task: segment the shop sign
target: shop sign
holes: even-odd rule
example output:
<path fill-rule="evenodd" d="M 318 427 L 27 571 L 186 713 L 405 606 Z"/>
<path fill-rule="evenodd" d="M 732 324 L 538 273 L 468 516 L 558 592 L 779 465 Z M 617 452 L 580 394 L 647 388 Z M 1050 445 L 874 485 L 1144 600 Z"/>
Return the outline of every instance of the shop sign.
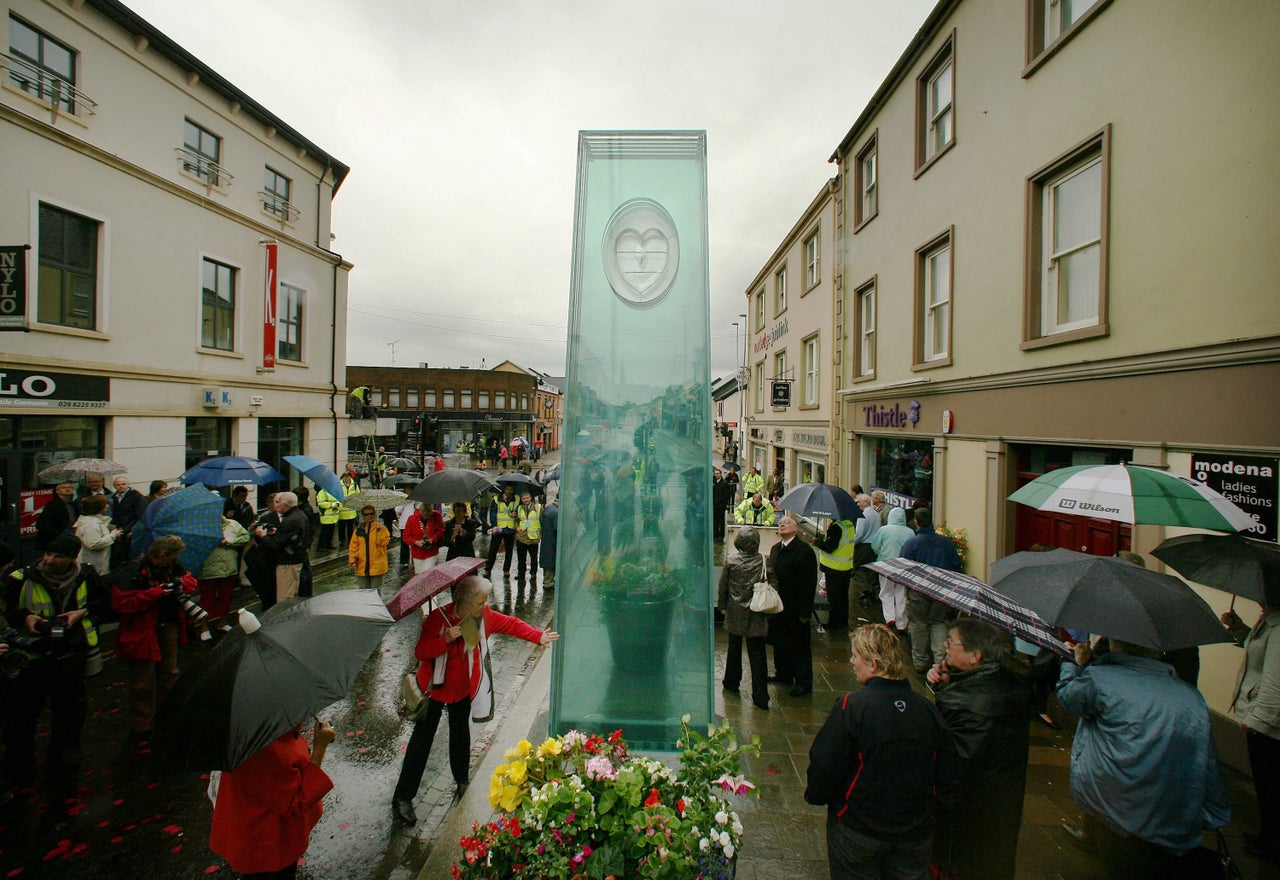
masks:
<path fill-rule="evenodd" d="M 822 448 L 828 447 L 828 435 L 824 432 L 805 432 L 797 431 L 792 434 L 794 444 Z"/>
<path fill-rule="evenodd" d="M 233 403 L 232 389 L 208 388 L 202 388 L 203 402 L 203 406 L 211 408 L 230 407 Z"/>
<path fill-rule="evenodd" d="M 909 424 L 914 428 L 920 420 L 920 405 L 918 401 L 912 400 L 904 410 L 900 404 L 896 403 L 890 408 L 883 405 L 867 405 L 862 407 L 864 418 L 864 427 L 887 428 L 904 428 Z"/>
<path fill-rule="evenodd" d="M 879 491 L 883 493 L 887 502 L 890 506 L 910 510 L 915 502 L 915 497 L 892 491 L 873 485 L 870 491 L 872 492 Z"/>
<path fill-rule="evenodd" d="M 774 407 L 789 407 L 791 402 L 791 384 L 790 380 L 776 380 L 771 383 L 771 405 Z"/>
<path fill-rule="evenodd" d="M 762 333 L 754 345 L 754 352 L 758 353 L 767 350 L 787 333 L 789 328 L 787 319 L 782 319 L 772 330 Z"/>
<path fill-rule="evenodd" d="M 1277 506 L 1280 495 L 1280 459 L 1193 453 L 1190 476 L 1213 489 L 1253 518 L 1257 523 L 1248 536 L 1255 538 L 1277 541 L 1278 511 Z"/>
<path fill-rule="evenodd" d="M 20 490 L 19 495 L 19 510 L 20 534 L 22 538 L 36 537 L 36 521 L 44 508 L 55 496 L 55 489 L 48 487 L 43 488 Z"/>
<path fill-rule="evenodd" d="M 0 330 L 19 331 L 26 331 L 26 255 L 29 245 L 0 246 Z"/>
<path fill-rule="evenodd" d="M 55 372 L 41 372 L 14 370 L 0 371 L 0 406 L 57 408 L 62 409 L 101 409 L 106 407 L 109 400 L 110 379 L 106 377 L 81 375 Z"/>

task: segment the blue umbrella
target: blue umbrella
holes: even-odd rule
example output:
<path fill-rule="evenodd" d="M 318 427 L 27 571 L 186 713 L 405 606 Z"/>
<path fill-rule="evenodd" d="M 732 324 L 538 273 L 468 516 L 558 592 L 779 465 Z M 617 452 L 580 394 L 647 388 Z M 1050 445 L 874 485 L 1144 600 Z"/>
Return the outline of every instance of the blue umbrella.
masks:
<path fill-rule="evenodd" d="M 184 484 L 205 484 L 215 486 L 244 485 L 261 485 L 276 482 L 284 482 L 286 478 L 270 465 L 258 459 L 240 456 L 228 456 L 207 459 L 197 464 L 184 473 L 179 479 Z"/>
<path fill-rule="evenodd" d="M 345 493 L 340 479 L 333 470 L 316 458 L 305 455 L 286 455 L 283 459 L 293 466 L 302 474 L 312 480 L 315 485 L 332 495 L 340 501 L 344 499 Z"/>
<path fill-rule="evenodd" d="M 223 538 L 222 521 L 223 498 L 200 485 L 192 485 L 172 494 L 154 500 L 147 506 L 141 523 L 136 526 L 130 551 L 136 555 L 145 554 L 156 538 L 165 535 L 176 535 L 182 539 L 185 546 L 179 558 L 183 566 L 192 573 L 198 574 L 208 556 Z"/>

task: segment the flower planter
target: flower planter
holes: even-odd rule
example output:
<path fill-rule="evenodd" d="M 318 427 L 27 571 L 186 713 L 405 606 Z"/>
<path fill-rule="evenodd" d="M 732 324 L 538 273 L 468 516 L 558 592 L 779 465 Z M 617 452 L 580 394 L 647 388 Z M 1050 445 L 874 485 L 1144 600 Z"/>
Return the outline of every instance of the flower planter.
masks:
<path fill-rule="evenodd" d="M 637 601 L 620 597 L 605 597 L 601 599 L 603 616 L 607 631 L 615 670 L 641 673 L 664 670 L 670 642 L 672 623 L 679 596 L 649 601 Z"/>

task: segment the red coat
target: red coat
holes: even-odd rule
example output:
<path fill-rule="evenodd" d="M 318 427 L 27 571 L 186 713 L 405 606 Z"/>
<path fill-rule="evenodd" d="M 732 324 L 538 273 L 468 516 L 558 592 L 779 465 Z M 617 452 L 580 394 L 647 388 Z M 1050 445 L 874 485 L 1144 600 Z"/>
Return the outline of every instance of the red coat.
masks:
<path fill-rule="evenodd" d="M 445 704 L 458 702 L 464 698 L 474 697 L 481 680 L 478 645 L 472 649 L 473 657 L 469 675 L 464 641 L 460 638 L 446 644 L 444 633 L 446 629 L 458 623 L 453 602 L 441 608 L 437 608 L 423 621 L 421 634 L 415 649 L 415 656 L 420 662 L 417 674 L 420 688 L 432 699 Z M 517 618 L 506 615 L 487 607 L 484 611 L 485 631 L 487 635 L 498 634 L 510 635 L 537 644 L 541 641 L 542 631 Z M 431 690 L 435 659 L 447 652 L 444 684 Z"/>
<path fill-rule="evenodd" d="M 295 728 L 259 751 L 234 770 L 222 773 L 213 815 L 209 848 L 226 858 L 232 869 L 242 874 L 275 872 L 295 864 L 307 850 L 310 832 L 322 815 L 321 799 L 334 785 L 323 769 L 311 763 L 309 749 Z"/>
<path fill-rule="evenodd" d="M 415 559 L 428 559 L 437 555 L 445 534 L 444 520 L 439 512 L 425 507 L 409 518 L 402 532 L 402 541 L 410 546 L 410 556 Z M 424 546 L 419 547 L 414 542 L 425 538 Z M 425 525 L 421 517 L 425 514 L 428 518 Z"/>
<path fill-rule="evenodd" d="M 120 616 L 114 644 L 114 653 L 119 659 L 144 661 L 155 663 L 161 660 L 158 632 L 159 603 L 165 597 L 164 580 L 156 581 L 151 573 L 144 557 L 116 573 L 111 592 L 111 606 Z M 189 595 L 197 589 L 198 581 L 192 574 L 184 572 L 181 577 L 183 591 Z M 185 616 L 179 611 L 180 632 L 185 640 L 186 627 Z"/>

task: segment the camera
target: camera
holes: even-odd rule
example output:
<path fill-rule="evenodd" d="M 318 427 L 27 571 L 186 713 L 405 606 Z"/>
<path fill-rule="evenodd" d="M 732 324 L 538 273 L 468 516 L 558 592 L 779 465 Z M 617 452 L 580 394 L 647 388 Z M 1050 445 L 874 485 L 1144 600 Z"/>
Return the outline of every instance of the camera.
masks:
<path fill-rule="evenodd" d="M 203 624 L 209 617 L 209 613 L 197 603 L 192 600 L 184 593 L 182 582 L 177 578 L 165 584 L 165 591 L 174 598 L 191 623 L 196 624 Z"/>
<path fill-rule="evenodd" d="M 13 649 L 31 650 L 36 649 L 42 638 L 25 633 L 13 628 L 7 627 L 0 630 L 0 643 L 7 646 L 11 649 L 0 656 L 0 674 L 11 680 L 16 678 L 29 662 L 28 656 Z"/>

